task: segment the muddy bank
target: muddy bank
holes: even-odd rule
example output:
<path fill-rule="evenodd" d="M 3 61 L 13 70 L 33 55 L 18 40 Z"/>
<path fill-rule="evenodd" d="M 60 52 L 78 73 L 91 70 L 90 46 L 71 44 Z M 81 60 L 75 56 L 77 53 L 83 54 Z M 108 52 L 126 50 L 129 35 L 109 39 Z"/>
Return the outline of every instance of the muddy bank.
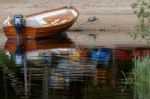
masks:
<path fill-rule="evenodd" d="M 150 47 L 150 46 L 146 41 L 142 39 L 138 39 L 134 40 L 128 33 L 124 32 L 114 32 L 110 31 L 112 32 L 105 31 L 107 32 L 100 31 L 102 32 L 96 31 L 90 31 L 88 32 L 82 31 L 78 32 L 68 32 L 68 37 L 77 45 L 82 46 L 95 47 L 95 46 L 99 47 L 116 48 L 124 48 L 129 47 L 127 48 L 142 47 Z"/>

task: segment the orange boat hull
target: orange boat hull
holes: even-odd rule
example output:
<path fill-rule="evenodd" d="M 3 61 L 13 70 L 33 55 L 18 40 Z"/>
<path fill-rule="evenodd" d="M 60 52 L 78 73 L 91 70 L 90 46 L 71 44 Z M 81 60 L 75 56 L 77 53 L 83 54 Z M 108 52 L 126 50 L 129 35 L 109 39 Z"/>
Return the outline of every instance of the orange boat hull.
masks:
<path fill-rule="evenodd" d="M 24 31 L 25 32 L 21 33 L 22 38 L 33 39 L 43 37 L 55 35 L 63 32 L 73 25 L 73 24 L 75 20 L 69 23 L 65 24 L 64 24 L 60 26 L 52 27 L 35 28 L 26 26 L 24 27 Z M 17 37 L 17 32 L 16 34 L 15 27 L 13 26 L 6 26 L 8 27 L 3 27 L 4 34 L 5 34 L 8 39 L 13 39 Z"/>

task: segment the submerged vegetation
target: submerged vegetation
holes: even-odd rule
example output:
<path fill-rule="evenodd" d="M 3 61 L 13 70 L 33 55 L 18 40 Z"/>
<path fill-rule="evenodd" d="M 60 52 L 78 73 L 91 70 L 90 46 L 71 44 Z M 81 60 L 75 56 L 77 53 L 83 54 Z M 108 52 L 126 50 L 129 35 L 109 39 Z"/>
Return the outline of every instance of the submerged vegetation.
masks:
<path fill-rule="evenodd" d="M 130 33 L 131 35 L 134 39 L 138 38 L 142 38 L 146 40 L 146 41 L 150 41 L 150 1 L 146 0 L 148 1 L 144 0 L 137 0 L 137 2 L 132 5 L 132 7 L 134 11 L 134 13 L 137 17 L 139 22 L 137 26 L 136 25 L 136 30 L 134 32 Z"/>

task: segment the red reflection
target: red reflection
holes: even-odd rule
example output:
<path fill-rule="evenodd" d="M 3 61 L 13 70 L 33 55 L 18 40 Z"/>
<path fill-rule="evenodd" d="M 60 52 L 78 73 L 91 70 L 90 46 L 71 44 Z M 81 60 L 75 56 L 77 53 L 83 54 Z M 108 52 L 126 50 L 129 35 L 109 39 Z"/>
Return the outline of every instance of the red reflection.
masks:
<path fill-rule="evenodd" d="M 131 59 L 132 57 L 132 50 L 121 49 L 117 49 L 119 50 L 116 50 L 116 54 L 115 54 L 117 59 L 122 59 L 120 60 L 127 59 Z"/>
<path fill-rule="evenodd" d="M 137 49 L 133 51 L 133 56 L 137 57 L 141 57 L 146 55 L 150 55 L 150 49 Z"/>

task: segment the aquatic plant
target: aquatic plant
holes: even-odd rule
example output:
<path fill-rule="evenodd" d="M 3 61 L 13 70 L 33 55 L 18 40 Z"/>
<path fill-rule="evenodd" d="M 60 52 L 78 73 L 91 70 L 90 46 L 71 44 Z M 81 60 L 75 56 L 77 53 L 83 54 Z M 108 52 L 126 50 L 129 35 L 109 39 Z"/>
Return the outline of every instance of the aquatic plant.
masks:
<path fill-rule="evenodd" d="M 134 62 L 133 74 L 134 76 L 134 87 L 135 91 L 134 89 L 135 94 L 133 95 L 135 95 L 135 99 L 149 99 L 150 95 L 150 56 L 148 55 L 146 55 L 142 57 L 138 57 L 134 58 L 133 62 Z"/>
<path fill-rule="evenodd" d="M 150 1 L 146 0 L 148 1 L 144 0 L 137 0 L 137 2 L 132 5 L 133 11 L 134 9 L 134 14 L 137 16 L 138 20 L 139 21 L 137 26 L 135 27 L 135 31 L 130 33 L 131 36 L 135 39 L 139 37 L 140 38 L 142 38 L 149 42 L 150 40 Z"/>

